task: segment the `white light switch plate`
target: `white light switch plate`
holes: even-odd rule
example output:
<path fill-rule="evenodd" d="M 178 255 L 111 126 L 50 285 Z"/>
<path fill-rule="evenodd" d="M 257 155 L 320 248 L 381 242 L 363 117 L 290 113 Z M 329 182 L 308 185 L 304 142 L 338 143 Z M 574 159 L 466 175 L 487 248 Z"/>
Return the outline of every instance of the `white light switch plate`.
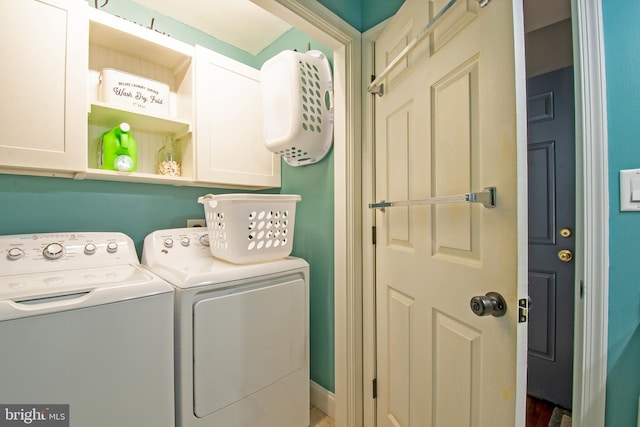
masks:
<path fill-rule="evenodd" d="M 632 169 L 628 170 L 620 170 L 620 211 L 640 211 L 640 169 Z"/>

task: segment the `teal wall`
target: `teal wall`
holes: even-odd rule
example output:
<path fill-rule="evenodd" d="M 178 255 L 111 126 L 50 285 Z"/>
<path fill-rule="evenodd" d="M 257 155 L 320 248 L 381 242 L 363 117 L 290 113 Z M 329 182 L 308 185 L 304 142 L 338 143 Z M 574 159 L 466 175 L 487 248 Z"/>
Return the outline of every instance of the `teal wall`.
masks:
<path fill-rule="evenodd" d="M 196 202 L 199 196 L 212 192 L 211 188 L 179 187 L 160 185 L 141 184 L 59 178 L 39 177 L 0 174 L 0 235 L 10 234 L 75 231 L 122 231 L 134 240 L 139 255 L 141 255 L 143 241 L 145 236 L 156 229 L 173 228 L 186 226 L 186 220 L 192 218 L 204 218 L 202 206 Z"/>
<path fill-rule="evenodd" d="M 605 45 L 609 159 L 610 222 L 609 321 L 608 370 L 606 404 L 606 427 L 635 427 L 638 410 L 638 399 L 640 395 L 640 283 L 635 269 L 638 265 L 639 255 L 635 250 L 640 240 L 640 213 L 619 211 L 619 170 L 640 168 L 640 49 L 640 3 L 636 0 L 602 0 L 603 10 Z"/>
<path fill-rule="evenodd" d="M 334 211 L 333 178 L 334 166 L 333 149 L 326 158 L 316 164 L 296 168 L 284 165 L 282 170 L 283 180 L 282 193 L 300 194 L 302 199 L 297 208 L 293 255 L 299 256 L 310 261 L 310 332 L 311 378 L 328 390 L 335 391 L 334 368 L 334 230 Z"/>
<path fill-rule="evenodd" d="M 364 3 L 362 13 L 362 30 L 363 32 L 371 28 L 391 16 L 395 14 L 400 7 L 404 2 L 404 0 L 364 0 Z M 427 3 L 425 1 L 425 7 L 427 7 Z"/>
<path fill-rule="evenodd" d="M 399 8 L 405 0 L 319 0 L 317 1 L 326 7 L 352 26 L 362 32 L 364 32 L 393 15 Z"/>
<path fill-rule="evenodd" d="M 257 68 L 261 67 L 263 63 L 283 50 L 296 50 L 300 52 L 306 52 L 308 47 L 312 50 L 318 50 L 324 53 L 332 64 L 333 58 L 333 51 L 326 46 L 320 43 L 294 28 L 290 30 L 273 43 L 260 52 L 254 57 L 253 66 Z"/>
<path fill-rule="evenodd" d="M 317 1 L 326 7 L 338 16 L 355 28 L 363 32 L 362 22 L 363 8 L 363 0 L 319 0 Z"/>
<path fill-rule="evenodd" d="M 297 207 L 293 255 L 301 257 L 310 262 L 310 369 L 311 379 L 328 390 L 335 392 L 334 369 L 334 219 L 333 213 L 334 199 L 334 172 L 333 149 L 327 156 L 316 164 L 299 167 L 292 167 L 282 162 L 282 183 L 281 194 L 301 194 L 302 200 Z M 305 52 L 309 43 L 312 49 L 321 51 L 331 60 L 333 56 L 332 50 L 296 30 L 292 29 L 256 56 L 256 66 L 260 67 L 263 62 L 285 49 Z"/>

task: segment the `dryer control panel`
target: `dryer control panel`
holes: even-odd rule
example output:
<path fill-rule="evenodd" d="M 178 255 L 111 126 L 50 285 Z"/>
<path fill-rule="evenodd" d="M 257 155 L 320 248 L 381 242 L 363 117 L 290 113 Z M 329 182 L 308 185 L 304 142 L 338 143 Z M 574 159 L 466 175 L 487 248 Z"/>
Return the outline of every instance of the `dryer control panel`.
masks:
<path fill-rule="evenodd" d="M 150 261 L 152 265 L 156 260 L 162 260 L 171 259 L 172 263 L 190 262 L 199 259 L 211 260 L 211 256 L 209 245 L 209 235 L 206 228 L 190 227 L 155 231 L 145 238 L 143 253 L 143 265 L 148 263 L 144 261 Z"/>

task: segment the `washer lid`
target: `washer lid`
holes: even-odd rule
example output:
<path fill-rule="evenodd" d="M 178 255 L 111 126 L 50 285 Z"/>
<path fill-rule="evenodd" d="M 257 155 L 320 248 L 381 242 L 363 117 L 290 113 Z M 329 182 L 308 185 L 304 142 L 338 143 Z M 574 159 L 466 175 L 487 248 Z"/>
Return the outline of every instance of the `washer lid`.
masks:
<path fill-rule="evenodd" d="M 173 288 L 165 282 L 139 267 L 132 265 L 113 266 L 42 273 L 34 273 L 0 277 L 0 320 L 4 320 L 111 303 L 149 296 L 163 293 L 172 292 Z"/>

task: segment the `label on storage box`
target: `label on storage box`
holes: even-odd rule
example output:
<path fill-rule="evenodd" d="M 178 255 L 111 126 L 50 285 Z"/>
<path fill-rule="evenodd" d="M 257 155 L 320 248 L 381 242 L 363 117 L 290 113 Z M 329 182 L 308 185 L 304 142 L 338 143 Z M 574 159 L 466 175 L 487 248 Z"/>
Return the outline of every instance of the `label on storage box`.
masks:
<path fill-rule="evenodd" d="M 162 115 L 167 116 L 169 112 L 168 104 L 169 88 L 166 84 L 126 73 L 116 70 L 104 69 L 100 78 L 100 98 L 104 102 L 116 105 L 126 106 L 148 114 Z"/>

